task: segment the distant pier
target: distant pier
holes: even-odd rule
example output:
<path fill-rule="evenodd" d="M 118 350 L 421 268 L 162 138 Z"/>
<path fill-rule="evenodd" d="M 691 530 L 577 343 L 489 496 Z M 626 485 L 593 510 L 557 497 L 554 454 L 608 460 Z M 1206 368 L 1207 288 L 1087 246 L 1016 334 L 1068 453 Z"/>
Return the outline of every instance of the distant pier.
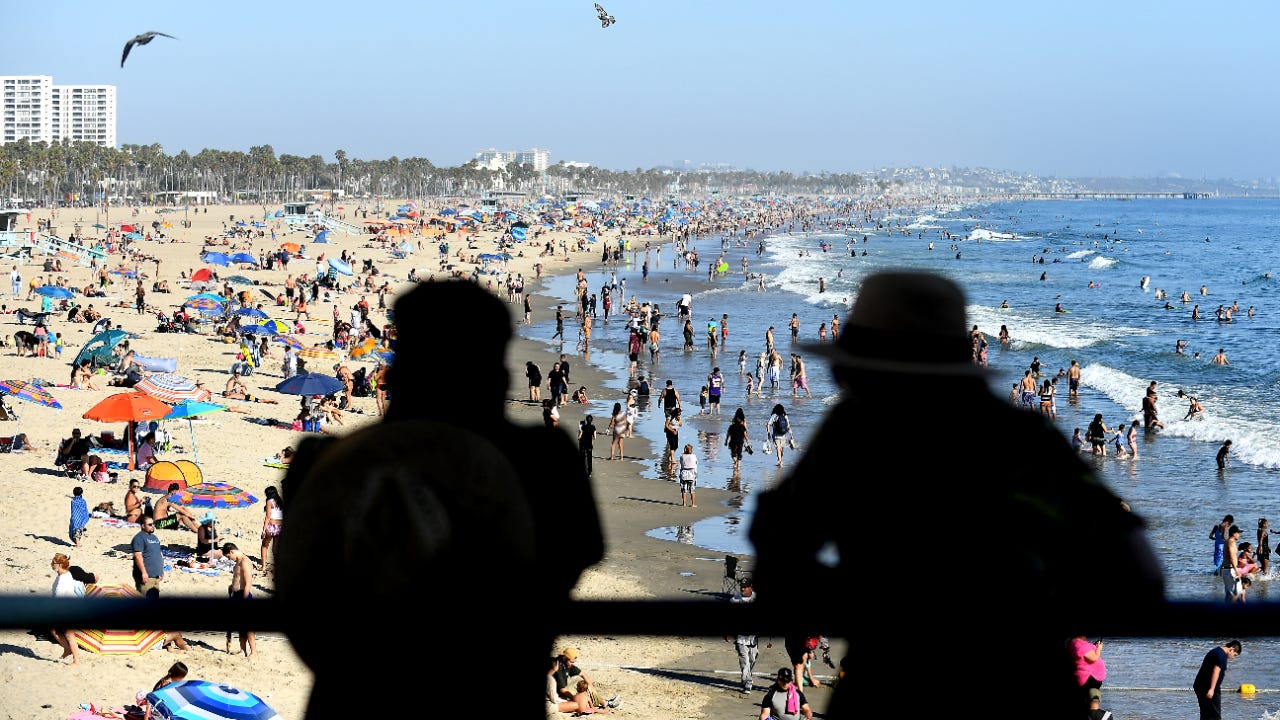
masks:
<path fill-rule="evenodd" d="M 1221 197 L 1217 192 L 1107 192 L 1079 191 L 1077 192 L 1049 192 L 1015 193 L 1012 197 L 1019 200 L 1099 200 L 1170 199 L 1203 199 Z"/>

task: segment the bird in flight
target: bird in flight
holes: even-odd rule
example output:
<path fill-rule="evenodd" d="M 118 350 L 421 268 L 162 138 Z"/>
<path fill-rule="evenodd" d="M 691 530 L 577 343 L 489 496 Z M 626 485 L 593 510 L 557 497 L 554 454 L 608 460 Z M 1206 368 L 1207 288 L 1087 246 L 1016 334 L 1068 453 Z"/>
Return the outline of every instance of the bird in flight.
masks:
<path fill-rule="evenodd" d="M 134 45 L 144 45 L 149 43 L 157 36 L 161 36 L 176 39 L 174 36 L 155 31 L 148 31 L 134 37 L 127 42 L 124 47 L 121 62 L 122 68 L 130 52 Z"/>
<path fill-rule="evenodd" d="M 606 28 L 616 22 L 614 16 L 607 14 L 606 10 L 598 3 L 595 3 L 594 5 L 601 23 L 602 28 Z"/>

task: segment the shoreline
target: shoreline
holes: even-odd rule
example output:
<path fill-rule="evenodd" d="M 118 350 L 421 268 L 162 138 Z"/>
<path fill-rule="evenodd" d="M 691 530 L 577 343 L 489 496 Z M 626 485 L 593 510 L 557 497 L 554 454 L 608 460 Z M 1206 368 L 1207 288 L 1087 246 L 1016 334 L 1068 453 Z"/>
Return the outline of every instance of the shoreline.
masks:
<path fill-rule="evenodd" d="M 178 659 L 191 666 L 191 677 L 226 682 L 260 696 L 286 718 L 302 718 L 313 678 L 281 635 L 261 634 L 258 658 L 223 653 L 220 633 L 188 633 L 191 650 L 177 653 L 154 651 L 133 658 L 80 653 L 80 667 L 70 668 L 58 661 L 59 646 L 24 632 L 8 632 L 0 655 L 0 676 L 12 689 L 0 703 L 0 717 L 65 719 L 82 702 L 118 708 L 149 687 Z M 0 454 L 0 494 L 28 500 L 0 507 L 0 537 L 10 548 L 4 593 L 49 594 L 49 560 L 56 551 L 70 554 L 72 563 L 99 574 L 104 582 L 130 585 L 127 551 L 134 530 L 105 527 L 99 518 L 92 519 L 81 549 L 65 539 L 71 487 L 82 486 L 90 508 L 108 500 L 121 508 L 129 476 L 141 479 L 146 473 L 121 471 L 119 485 L 77 481 L 57 473 L 51 460 L 58 443 L 75 426 L 90 434 L 120 427 L 81 419 L 84 411 L 118 389 L 77 390 L 55 387 L 50 390 L 65 407 L 56 411 L 8 397 L 34 447 L 24 453 Z M 583 575 L 574 597 L 600 599 L 722 597 L 723 559 L 694 547 L 645 536 L 652 529 L 720 513 L 733 493 L 702 487 L 699 508 L 679 508 L 676 485 L 640 476 L 650 441 L 637 435 L 629 462 L 607 462 L 597 439 L 593 482 L 606 540 L 606 559 Z M 621 712 L 636 717 L 722 717 L 745 711 L 754 700 L 738 693 L 734 646 L 719 638 L 568 637 L 582 652 L 583 665 L 609 694 L 621 692 L 626 702 Z M 301 436 L 245 421 L 251 418 L 288 420 L 297 409 L 293 398 L 270 391 L 280 377 L 278 351 L 246 383 L 279 405 L 222 400 L 237 410 L 164 426 L 186 451 L 161 453 L 163 460 L 191 459 L 196 447 L 205 480 L 231 482 L 261 498 L 264 486 L 278 485 L 284 473 L 261 463 Z M 177 358 L 177 372 L 220 392 L 237 348 L 205 335 L 156 333 L 155 313 L 120 307 L 113 318 L 139 337 L 131 342 L 141 355 Z M 189 294 L 177 271 L 200 267 L 201 238 L 219 234 L 227 217 L 255 219 L 262 206 L 213 206 L 195 217 L 191 229 L 174 228 L 176 242 L 139 241 L 134 247 L 160 260 L 158 277 L 170 282 L 172 294 L 147 292 L 147 301 L 168 314 Z M 398 261 L 367 245 L 368 235 L 330 235 L 329 246 L 308 244 L 308 260 L 270 271 L 214 267 L 224 275 L 245 274 L 278 293 L 288 274 L 311 271 L 320 251 L 332 257 L 345 250 L 372 260 L 397 292 L 409 287 L 404 278 L 412 267 L 441 281 L 448 273 L 425 271 L 435 265 L 434 239 L 423 237 L 422 250 Z M 525 244 L 506 269 L 523 277 L 536 302 L 541 286 L 533 267 L 542 260 L 544 278 L 600 266 L 599 244 L 554 261 L 537 256 L 539 242 L 574 239 L 570 233 L 554 232 Z M 44 377 L 65 384 L 70 360 L 90 336 L 91 327 L 61 318 L 50 324 L 68 343 L 62 359 L 15 357 L 12 348 L 3 349 L 12 378 Z M 533 359 L 548 370 L 553 350 L 516 335 L 508 349 L 509 418 L 523 424 L 541 423 L 539 408 L 517 401 L 527 397 L 523 361 Z M 216 510 L 221 533 L 258 560 L 263 505 L 256 503 L 247 508 Z M 211 577 L 174 568 L 166 573 L 162 595 L 224 597 L 229 574 Z M 328 338 L 332 305 L 345 310 L 361 292 L 334 292 L 331 301 L 312 303 L 307 339 L 318 343 Z M 456 255 L 486 252 L 498 233 L 485 231 L 469 236 L 450 234 L 450 261 L 470 270 Z M 614 379 L 577 356 L 571 369 L 572 382 L 604 390 Z M 20 265 L 24 292 L 3 299 L 8 309 L 40 306 L 26 300 L 27 280 L 44 273 L 40 256 Z M 378 420 L 373 398 L 355 398 L 342 433 Z M 195 535 L 185 530 L 160 530 L 166 548 L 191 551 Z M 757 671 L 767 673 L 787 663 L 780 641 L 771 651 L 762 647 Z M 76 299 L 100 307 L 127 295 L 134 285 L 116 279 L 107 297 Z M 74 288 L 90 284 L 91 269 L 64 262 L 63 274 Z M 562 408 L 562 427 L 574 429 L 585 408 L 569 404 Z M 0 316 L 5 336 L 21 329 L 12 313 Z M 258 576 L 253 591 L 262 597 L 272 593 L 271 579 Z M 822 709 L 829 691 L 821 687 L 808 694 L 815 709 Z M 59 223 L 68 227 L 85 211 L 61 209 Z M 148 226 L 155 208 L 145 208 L 132 220 Z M 139 259 L 141 272 L 154 276 L 157 265 Z M 251 254 L 270 245 L 270 239 L 252 242 Z M 107 267 L 123 265 L 120 255 L 109 255 Z M 298 236 L 283 230 L 278 241 L 297 240 Z M 496 293 L 500 274 L 485 282 Z M 273 317 L 293 315 L 268 306 Z M 616 242 L 615 231 L 599 241 Z M 35 210 L 33 220 L 50 214 Z"/>

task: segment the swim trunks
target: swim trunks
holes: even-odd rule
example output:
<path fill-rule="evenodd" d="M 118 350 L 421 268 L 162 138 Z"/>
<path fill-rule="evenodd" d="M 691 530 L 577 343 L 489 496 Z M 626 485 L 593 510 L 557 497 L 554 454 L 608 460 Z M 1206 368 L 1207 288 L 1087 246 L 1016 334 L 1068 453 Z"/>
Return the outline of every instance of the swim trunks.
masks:
<path fill-rule="evenodd" d="M 176 529 L 179 525 L 177 517 L 172 516 L 164 518 L 155 521 L 155 529 Z"/>

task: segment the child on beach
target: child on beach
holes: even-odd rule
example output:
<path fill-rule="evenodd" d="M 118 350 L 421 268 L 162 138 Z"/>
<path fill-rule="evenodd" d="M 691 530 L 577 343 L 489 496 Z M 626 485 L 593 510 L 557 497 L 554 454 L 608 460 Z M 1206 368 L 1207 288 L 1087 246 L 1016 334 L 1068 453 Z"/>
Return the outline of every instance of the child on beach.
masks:
<path fill-rule="evenodd" d="M 1077 453 L 1083 452 L 1084 442 L 1081 433 L 1081 429 L 1077 427 L 1074 431 L 1070 441 L 1073 448 Z M 1016 384 L 1015 386 L 1015 392 L 1016 390 Z"/>
<path fill-rule="evenodd" d="M 754 377 L 750 374 L 746 374 L 746 395 L 748 398 L 753 394 L 754 386 Z"/>
<path fill-rule="evenodd" d="M 1127 442 L 1126 437 L 1125 427 L 1121 424 L 1116 430 L 1111 439 L 1115 447 L 1116 457 L 1121 457 L 1127 454 L 1126 446 Z"/>
<path fill-rule="evenodd" d="M 699 414 L 702 415 L 706 413 L 706 411 L 709 399 L 709 387 L 705 385 L 701 387 L 699 396 L 700 412 Z"/>

